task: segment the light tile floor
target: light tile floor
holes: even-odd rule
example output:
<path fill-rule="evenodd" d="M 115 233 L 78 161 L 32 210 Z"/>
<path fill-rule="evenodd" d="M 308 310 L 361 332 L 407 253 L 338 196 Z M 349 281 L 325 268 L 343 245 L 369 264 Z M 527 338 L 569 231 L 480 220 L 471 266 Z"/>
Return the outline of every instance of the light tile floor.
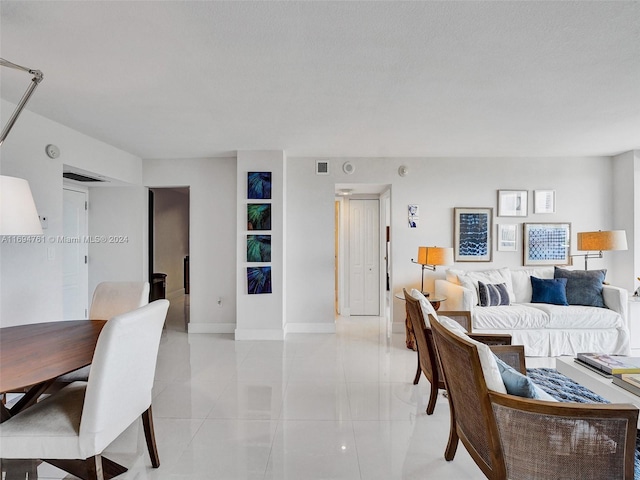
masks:
<path fill-rule="evenodd" d="M 154 419 L 161 463 L 159 470 L 151 468 L 141 427 L 137 422 L 107 449 L 105 455 L 130 468 L 128 472 L 118 478 L 135 480 L 282 479 L 368 479 L 480 479 L 484 477 L 461 444 L 453 462 L 446 462 L 443 457 L 449 429 L 449 409 L 446 399 L 441 395 L 433 415 L 427 417 L 428 383 L 424 376 L 416 387 L 412 383 L 416 365 L 416 353 L 405 348 L 403 334 L 388 335 L 384 319 L 377 317 L 337 318 L 337 334 L 290 334 L 285 341 L 234 341 L 232 335 L 185 334 L 184 327 L 189 305 L 173 301 L 160 349 L 153 400 Z M 43 463 L 39 468 L 39 479 L 75 479 Z"/>

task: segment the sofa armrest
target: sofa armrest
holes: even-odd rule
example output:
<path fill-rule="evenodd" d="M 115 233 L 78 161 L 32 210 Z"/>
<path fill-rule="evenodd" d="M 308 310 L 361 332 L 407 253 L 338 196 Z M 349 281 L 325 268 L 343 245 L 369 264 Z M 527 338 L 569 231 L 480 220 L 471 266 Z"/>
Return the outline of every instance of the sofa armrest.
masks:
<path fill-rule="evenodd" d="M 620 314 L 626 323 L 628 316 L 628 292 L 624 289 L 610 285 L 605 284 L 602 291 L 603 299 L 606 307 Z"/>
<path fill-rule="evenodd" d="M 443 296 L 447 298 L 442 304 L 441 309 L 451 311 L 472 311 L 473 305 L 473 291 L 443 279 L 435 279 L 435 292 L 436 296 Z"/>

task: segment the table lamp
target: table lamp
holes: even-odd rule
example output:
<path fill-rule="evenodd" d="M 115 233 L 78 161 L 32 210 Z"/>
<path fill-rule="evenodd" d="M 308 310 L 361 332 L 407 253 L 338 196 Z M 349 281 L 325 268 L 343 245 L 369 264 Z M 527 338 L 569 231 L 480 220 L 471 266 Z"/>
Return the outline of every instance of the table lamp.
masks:
<path fill-rule="evenodd" d="M 1 175 L 0 178 L 0 235 L 42 235 L 42 230 L 40 221 L 28 182 L 24 179 Z"/>
<path fill-rule="evenodd" d="M 628 250 L 625 230 L 614 230 L 610 231 L 580 232 L 577 235 L 577 250 L 582 251 L 587 251 L 586 254 L 571 255 L 574 256 L 584 256 L 585 262 L 585 270 L 587 270 L 587 263 L 589 258 L 603 258 L 603 251 L 618 250 Z M 598 253 L 589 253 L 589 251 L 598 251 Z"/>
<path fill-rule="evenodd" d="M 424 270 L 427 269 L 434 271 L 436 270 L 436 266 L 441 265 L 449 265 L 454 263 L 453 256 L 453 248 L 449 247 L 427 247 L 421 246 L 418 250 L 418 257 L 417 261 L 411 259 L 411 262 L 422 265 L 421 286 L 421 292 L 424 292 Z"/>

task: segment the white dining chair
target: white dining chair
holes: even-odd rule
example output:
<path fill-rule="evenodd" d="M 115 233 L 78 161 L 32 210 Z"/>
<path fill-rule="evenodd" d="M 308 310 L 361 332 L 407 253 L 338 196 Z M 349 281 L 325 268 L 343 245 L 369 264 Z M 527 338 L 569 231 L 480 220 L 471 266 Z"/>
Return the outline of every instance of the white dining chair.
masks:
<path fill-rule="evenodd" d="M 94 291 L 90 308 L 89 319 L 96 320 L 106 320 L 118 315 L 138 308 L 148 303 L 150 286 L 148 282 L 117 282 L 110 281 L 99 283 Z M 58 377 L 49 391 L 61 388 L 61 386 L 76 381 L 87 381 L 91 367 L 87 366 Z"/>
<path fill-rule="evenodd" d="M 141 416 L 152 465 L 156 469 L 160 464 L 154 434 L 151 409 L 152 393 L 158 349 L 169 302 L 163 299 L 126 313 L 111 318 L 105 325 L 98 339 L 88 382 L 75 382 L 26 409 L 0 424 L 0 459 L 35 459 L 50 460 L 55 464 L 55 459 L 83 459 L 89 480 L 103 480 L 103 464 L 101 455 L 104 449 Z"/>

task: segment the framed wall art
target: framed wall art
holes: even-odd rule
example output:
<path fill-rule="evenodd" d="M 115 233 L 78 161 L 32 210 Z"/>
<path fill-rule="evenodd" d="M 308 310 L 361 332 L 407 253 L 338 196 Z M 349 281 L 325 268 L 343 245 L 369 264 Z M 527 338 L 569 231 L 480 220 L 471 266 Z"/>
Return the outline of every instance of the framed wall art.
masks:
<path fill-rule="evenodd" d="M 493 208 L 455 208 L 454 210 L 454 260 L 457 262 L 490 262 L 492 258 L 492 222 Z"/>
<path fill-rule="evenodd" d="M 498 190 L 498 217 L 526 217 L 528 210 L 528 192 L 525 190 Z"/>
<path fill-rule="evenodd" d="M 498 227 L 497 250 L 500 251 L 517 251 L 517 236 L 518 224 L 499 224 Z"/>
<path fill-rule="evenodd" d="M 271 172 L 248 172 L 247 177 L 247 199 L 271 199 Z"/>
<path fill-rule="evenodd" d="M 534 190 L 534 213 L 536 214 L 555 213 L 556 208 L 555 205 L 555 190 Z"/>
<path fill-rule="evenodd" d="M 270 265 L 265 267 L 247 267 L 247 276 L 248 294 L 268 294 L 272 293 L 271 270 Z"/>
<path fill-rule="evenodd" d="M 247 235 L 247 262 L 271 262 L 271 235 Z"/>
<path fill-rule="evenodd" d="M 251 204 L 247 204 L 247 230 L 271 230 L 271 204 Z"/>
<path fill-rule="evenodd" d="M 571 227 L 571 223 L 524 223 L 523 243 L 524 261 L 524 265 L 566 265 L 570 263 L 570 249 Z"/>

